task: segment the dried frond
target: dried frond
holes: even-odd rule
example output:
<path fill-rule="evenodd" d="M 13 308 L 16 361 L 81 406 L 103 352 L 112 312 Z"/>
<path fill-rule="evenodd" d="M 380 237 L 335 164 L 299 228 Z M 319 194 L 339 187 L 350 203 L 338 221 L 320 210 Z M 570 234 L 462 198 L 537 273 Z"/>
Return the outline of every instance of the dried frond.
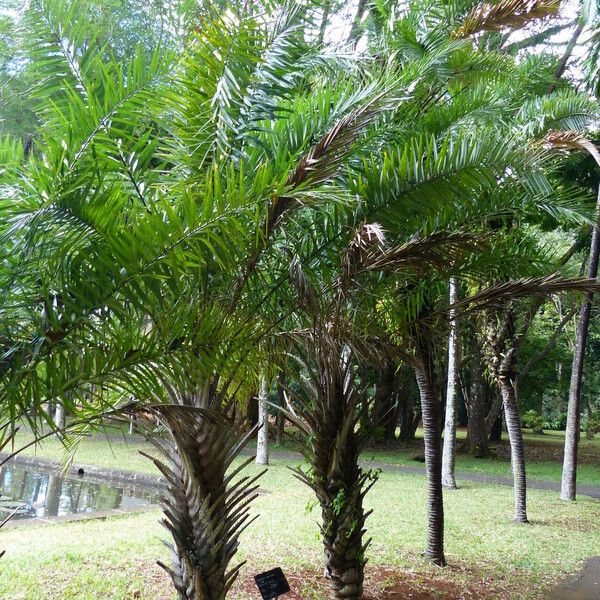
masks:
<path fill-rule="evenodd" d="M 544 277 L 526 278 L 504 282 L 487 288 L 478 293 L 448 307 L 455 310 L 459 313 L 472 312 L 500 306 L 507 301 L 524 297 L 540 295 L 549 295 L 557 293 L 566 292 L 596 293 L 600 291 L 600 280 L 585 278 L 562 278 L 558 272 Z"/>
<path fill-rule="evenodd" d="M 249 259 L 243 275 L 238 282 L 230 304 L 230 309 L 234 306 L 250 274 L 255 268 L 268 239 L 280 223 L 280 219 L 289 211 L 300 205 L 293 195 L 294 190 L 308 184 L 315 185 L 326 181 L 336 174 L 352 146 L 364 129 L 373 123 L 387 106 L 384 98 L 389 94 L 385 90 L 338 121 L 298 162 L 295 169 L 289 174 L 286 183 L 290 190 L 289 194 L 273 195 L 268 210 L 263 230 L 266 233 Z"/>
<path fill-rule="evenodd" d="M 560 6 L 560 0 L 501 0 L 496 3 L 483 3 L 477 6 L 467 15 L 459 28 L 453 32 L 453 37 L 461 39 L 482 31 L 499 30 L 506 28 L 519 28 L 529 21 L 556 14 Z"/>
<path fill-rule="evenodd" d="M 295 169 L 291 172 L 287 180 L 287 184 L 292 190 L 308 183 L 313 185 L 324 182 L 335 174 L 348 153 L 350 147 L 355 142 L 362 131 L 377 119 L 385 105 L 382 101 L 388 92 L 383 91 L 363 105 L 338 121 L 298 162 Z M 294 199 L 288 195 L 275 196 L 272 200 L 268 215 L 266 232 L 270 233 L 281 216 L 294 205 Z"/>
<path fill-rule="evenodd" d="M 304 307 L 309 309 L 314 316 L 318 313 L 318 302 L 315 290 L 311 282 L 306 276 L 299 260 L 295 256 L 290 262 L 289 272 L 291 281 L 298 295 L 298 299 L 300 306 Z"/>
<path fill-rule="evenodd" d="M 380 224 L 376 223 L 365 223 L 356 229 L 349 243 L 342 260 L 343 280 L 347 283 L 365 263 L 373 255 L 381 255 L 384 249 L 385 239 L 384 231 Z"/>
<path fill-rule="evenodd" d="M 428 236 L 419 238 L 417 237 L 402 245 L 389 249 L 378 256 L 372 255 L 369 260 L 365 261 L 365 268 L 372 270 L 395 271 L 408 267 L 421 271 L 428 271 L 434 268 L 449 268 L 460 260 L 466 253 L 481 250 L 489 236 L 482 234 L 436 232 Z"/>
<path fill-rule="evenodd" d="M 600 153 L 594 143 L 576 131 L 551 131 L 541 140 L 541 144 L 550 148 L 567 148 L 587 151 L 594 159 L 600 167 Z"/>

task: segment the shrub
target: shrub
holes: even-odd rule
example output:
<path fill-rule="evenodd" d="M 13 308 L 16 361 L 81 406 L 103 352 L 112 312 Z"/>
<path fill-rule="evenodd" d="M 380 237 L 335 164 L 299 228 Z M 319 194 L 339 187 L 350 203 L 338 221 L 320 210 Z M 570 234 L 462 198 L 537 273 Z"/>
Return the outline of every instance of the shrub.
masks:
<path fill-rule="evenodd" d="M 600 414 L 595 414 L 591 413 L 588 417 L 585 427 L 586 437 L 592 439 L 596 433 L 600 433 Z"/>
<path fill-rule="evenodd" d="M 566 429 L 567 416 L 567 412 L 559 412 L 561 413 L 556 413 L 544 422 L 544 429 L 563 431 Z"/>
<path fill-rule="evenodd" d="M 538 434 L 543 434 L 544 421 L 543 417 L 533 410 L 529 410 L 523 415 L 522 420 L 523 426 L 526 428 L 532 429 L 533 433 Z"/>

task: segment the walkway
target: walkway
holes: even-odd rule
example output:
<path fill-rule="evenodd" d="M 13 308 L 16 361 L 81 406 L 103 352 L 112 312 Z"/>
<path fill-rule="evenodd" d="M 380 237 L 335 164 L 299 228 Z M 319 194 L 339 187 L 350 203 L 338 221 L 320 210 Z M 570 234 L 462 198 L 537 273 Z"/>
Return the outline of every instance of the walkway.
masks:
<path fill-rule="evenodd" d="M 600 557 L 593 557 L 586 561 L 582 570 L 574 576 L 566 580 L 554 589 L 548 596 L 548 600 L 596 600 L 600 599 Z"/>

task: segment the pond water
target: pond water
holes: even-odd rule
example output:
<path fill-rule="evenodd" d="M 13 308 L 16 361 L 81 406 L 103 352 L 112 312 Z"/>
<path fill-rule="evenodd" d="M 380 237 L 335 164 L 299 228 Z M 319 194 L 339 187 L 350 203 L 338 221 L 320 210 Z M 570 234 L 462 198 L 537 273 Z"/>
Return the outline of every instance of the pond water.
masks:
<path fill-rule="evenodd" d="M 62 476 L 55 472 L 37 467 L 14 465 L 0 467 L 0 522 L 16 508 L 17 512 L 11 519 L 24 519 L 84 513 L 152 504 L 158 501 L 158 491 L 154 489 L 96 480 L 83 476 Z"/>

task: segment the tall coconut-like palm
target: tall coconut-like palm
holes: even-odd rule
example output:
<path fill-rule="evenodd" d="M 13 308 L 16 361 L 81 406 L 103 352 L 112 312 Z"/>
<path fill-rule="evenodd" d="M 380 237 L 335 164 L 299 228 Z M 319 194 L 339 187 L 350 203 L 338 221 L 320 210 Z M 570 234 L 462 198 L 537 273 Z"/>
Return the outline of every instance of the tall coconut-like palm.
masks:
<path fill-rule="evenodd" d="M 586 341 L 589 327 L 592 304 L 592 295 L 588 294 L 581 307 L 576 333 L 575 347 L 573 357 L 567 414 L 567 425 L 565 435 L 565 445 L 563 461 L 563 469 L 560 495 L 563 500 L 572 501 L 576 499 L 576 480 L 578 444 L 580 431 L 581 389 Z M 587 151 L 600 167 L 600 153 L 594 144 L 579 133 L 572 131 L 552 131 L 542 141 L 552 148 L 567 148 Z M 597 277 L 600 254 L 600 188 L 599 186 L 594 226 L 593 224 L 587 276 L 592 279 Z"/>

